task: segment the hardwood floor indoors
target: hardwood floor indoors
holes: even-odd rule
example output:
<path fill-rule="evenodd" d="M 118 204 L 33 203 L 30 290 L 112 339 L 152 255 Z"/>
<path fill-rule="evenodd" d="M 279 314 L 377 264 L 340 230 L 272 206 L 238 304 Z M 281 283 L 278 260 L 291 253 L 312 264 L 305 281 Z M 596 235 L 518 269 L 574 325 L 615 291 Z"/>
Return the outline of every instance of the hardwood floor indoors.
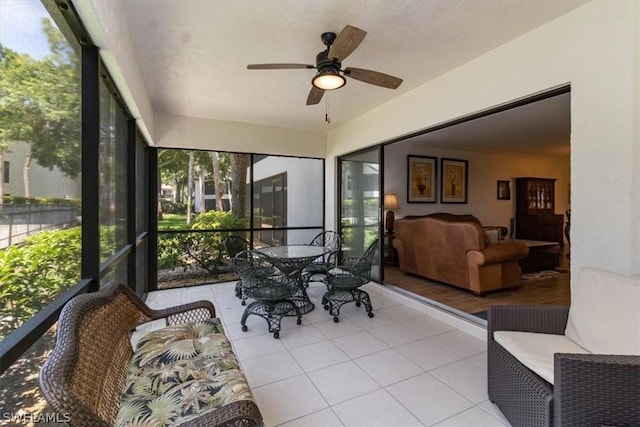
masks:
<path fill-rule="evenodd" d="M 441 304 L 469 314 L 485 311 L 492 305 L 523 304 L 547 304 L 570 305 L 570 284 L 569 259 L 564 252 L 561 256 L 560 268 L 566 269 L 567 273 L 550 278 L 534 280 L 524 280 L 521 287 L 515 290 L 507 289 L 488 293 L 482 297 L 475 296 L 472 292 L 448 285 L 436 282 L 417 276 L 402 273 L 396 266 L 384 265 L 384 284 L 392 285 Z M 565 253 L 569 246 L 565 245 Z"/>

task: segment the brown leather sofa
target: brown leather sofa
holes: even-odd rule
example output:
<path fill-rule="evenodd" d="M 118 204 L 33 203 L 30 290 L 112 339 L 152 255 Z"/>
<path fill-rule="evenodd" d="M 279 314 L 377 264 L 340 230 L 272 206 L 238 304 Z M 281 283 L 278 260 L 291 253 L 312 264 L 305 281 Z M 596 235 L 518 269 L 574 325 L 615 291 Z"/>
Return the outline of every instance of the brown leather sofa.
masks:
<path fill-rule="evenodd" d="M 470 290 L 480 296 L 489 291 L 505 288 L 513 288 L 521 285 L 521 271 L 518 261 L 528 256 L 528 247 L 521 242 L 505 241 L 491 244 L 478 219 L 471 215 L 457 215 L 440 213 L 417 217 L 406 217 L 394 221 L 395 237 L 392 245 L 398 250 L 399 267 L 402 272 L 409 273 Z"/>

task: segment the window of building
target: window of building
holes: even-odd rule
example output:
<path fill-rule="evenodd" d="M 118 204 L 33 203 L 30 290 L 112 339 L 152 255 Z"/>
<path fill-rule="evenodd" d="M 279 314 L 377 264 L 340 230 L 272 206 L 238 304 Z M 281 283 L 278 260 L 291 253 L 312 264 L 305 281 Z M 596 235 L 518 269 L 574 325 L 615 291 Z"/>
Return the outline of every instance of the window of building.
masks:
<path fill-rule="evenodd" d="M 8 161 L 4 161 L 3 164 L 3 180 L 6 184 L 10 183 L 10 162 Z"/>

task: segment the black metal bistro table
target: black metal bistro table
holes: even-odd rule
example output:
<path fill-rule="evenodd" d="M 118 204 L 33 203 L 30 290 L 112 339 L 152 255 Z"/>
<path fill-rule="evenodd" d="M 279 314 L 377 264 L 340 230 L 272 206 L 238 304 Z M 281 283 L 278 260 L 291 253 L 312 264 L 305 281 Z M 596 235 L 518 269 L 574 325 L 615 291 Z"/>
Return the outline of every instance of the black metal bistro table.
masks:
<path fill-rule="evenodd" d="M 302 280 L 302 273 L 305 267 L 309 265 L 316 259 L 331 252 L 331 249 L 323 246 L 299 245 L 284 245 L 280 246 L 263 247 L 255 250 L 269 256 L 275 260 L 282 271 L 298 283 L 298 290 L 292 299 L 302 314 L 310 313 L 315 307 L 308 296 Z"/>

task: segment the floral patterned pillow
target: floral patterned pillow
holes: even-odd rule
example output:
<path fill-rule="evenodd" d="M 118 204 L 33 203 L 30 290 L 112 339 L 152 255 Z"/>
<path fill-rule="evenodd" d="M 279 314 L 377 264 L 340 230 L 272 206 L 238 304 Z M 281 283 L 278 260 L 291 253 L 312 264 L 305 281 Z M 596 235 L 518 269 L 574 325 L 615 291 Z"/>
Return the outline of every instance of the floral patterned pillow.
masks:
<path fill-rule="evenodd" d="M 116 421 L 116 426 L 161 426 L 174 425 L 193 419 L 234 401 L 245 400 L 252 400 L 251 392 L 244 376 L 240 370 L 229 341 L 224 334 L 220 319 L 214 318 L 206 321 L 170 326 L 150 333 L 141 339 L 128 369 L 126 382 L 121 401 L 120 409 Z"/>

